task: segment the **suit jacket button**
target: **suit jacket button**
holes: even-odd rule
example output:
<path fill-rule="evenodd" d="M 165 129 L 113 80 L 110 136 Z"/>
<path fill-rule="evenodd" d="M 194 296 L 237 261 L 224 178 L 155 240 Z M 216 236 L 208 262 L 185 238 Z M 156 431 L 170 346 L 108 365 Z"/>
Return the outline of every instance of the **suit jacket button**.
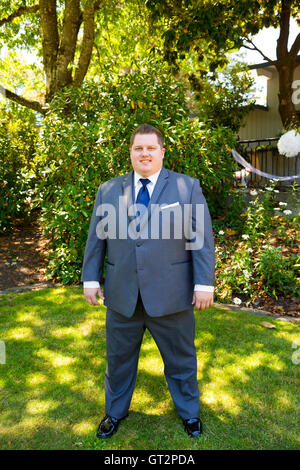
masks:
<path fill-rule="evenodd" d="M 137 247 L 139 247 L 143 244 L 142 243 L 141 241 L 137 241 L 136 244 Z"/>

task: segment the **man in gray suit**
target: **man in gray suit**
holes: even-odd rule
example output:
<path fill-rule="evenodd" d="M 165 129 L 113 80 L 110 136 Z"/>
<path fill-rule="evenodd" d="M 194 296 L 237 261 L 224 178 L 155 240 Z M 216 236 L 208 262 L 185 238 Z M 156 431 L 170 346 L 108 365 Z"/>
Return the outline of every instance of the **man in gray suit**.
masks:
<path fill-rule="evenodd" d="M 119 422 L 127 416 L 136 378 L 139 353 L 144 332 L 147 327 L 160 350 L 164 363 L 164 372 L 174 404 L 188 434 L 194 437 L 201 434 L 202 426 L 199 416 L 199 393 L 197 381 L 197 360 L 194 342 L 195 324 L 193 308 L 203 310 L 213 305 L 214 269 L 215 265 L 214 242 L 210 214 L 198 180 L 185 175 L 169 171 L 163 167 L 164 150 L 163 137 L 159 130 L 144 123 L 133 133 L 130 144 L 130 153 L 133 171 L 101 184 L 98 191 L 90 224 L 83 264 L 82 276 L 85 300 L 92 305 L 98 305 L 97 294 L 107 307 L 106 322 L 106 338 L 107 366 L 105 378 L 106 415 L 100 424 L 97 433 L 98 438 L 111 437 L 118 429 Z M 103 295 L 99 283 L 102 276 L 106 253 L 107 260 Z"/>

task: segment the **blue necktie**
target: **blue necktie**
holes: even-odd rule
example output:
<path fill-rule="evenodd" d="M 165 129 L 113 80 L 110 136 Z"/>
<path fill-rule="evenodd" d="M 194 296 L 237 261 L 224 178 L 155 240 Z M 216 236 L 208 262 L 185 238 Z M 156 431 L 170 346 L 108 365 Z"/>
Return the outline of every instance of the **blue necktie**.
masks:
<path fill-rule="evenodd" d="M 142 204 L 146 207 L 148 206 L 150 198 L 149 193 L 147 188 L 147 184 L 151 182 L 150 181 L 149 179 L 144 179 L 140 178 L 140 180 L 143 186 L 140 189 L 137 196 L 136 203 L 138 204 Z"/>

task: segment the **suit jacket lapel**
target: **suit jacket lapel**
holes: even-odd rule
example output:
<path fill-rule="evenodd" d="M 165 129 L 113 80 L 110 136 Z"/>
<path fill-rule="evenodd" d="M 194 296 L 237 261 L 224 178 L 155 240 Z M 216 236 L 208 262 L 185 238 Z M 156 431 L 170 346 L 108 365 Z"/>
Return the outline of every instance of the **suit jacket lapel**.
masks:
<path fill-rule="evenodd" d="M 127 214 L 130 207 L 132 206 L 133 202 L 133 172 L 132 170 L 129 174 L 125 175 L 122 185 L 123 193 L 123 199 L 125 207 Z"/>
<path fill-rule="evenodd" d="M 164 190 L 168 183 L 169 172 L 163 166 L 162 169 L 160 173 L 154 189 L 150 199 L 149 204 L 141 219 L 141 232 L 144 225 L 148 218 L 148 223 L 151 216 L 151 205 L 158 204 L 161 196 Z"/>
<path fill-rule="evenodd" d="M 168 183 L 168 179 L 169 173 L 163 166 L 157 181 L 148 206 L 141 218 L 141 228 L 145 221 L 150 218 L 151 214 L 151 210 L 148 209 L 151 208 L 151 204 L 158 204 L 160 198 L 165 188 Z M 124 204 L 130 221 L 135 217 L 129 215 L 128 212 L 129 208 L 133 205 L 134 181 L 133 172 L 132 170 L 129 174 L 125 175 L 122 185 L 123 192 Z"/>
<path fill-rule="evenodd" d="M 157 204 L 160 197 L 165 187 L 168 183 L 168 181 L 169 171 L 162 167 L 162 168 L 155 186 L 154 190 L 150 199 L 149 206 L 152 204 Z"/>

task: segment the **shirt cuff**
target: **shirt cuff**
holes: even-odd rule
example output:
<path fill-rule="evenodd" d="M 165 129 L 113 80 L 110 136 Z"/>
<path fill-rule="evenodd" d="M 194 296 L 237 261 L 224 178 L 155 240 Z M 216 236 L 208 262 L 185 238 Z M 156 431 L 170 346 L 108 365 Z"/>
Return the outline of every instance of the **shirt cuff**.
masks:
<path fill-rule="evenodd" d="M 194 291 L 200 291 L 213 292 L 214 290 L 214 286 L 200 285 L 198 284 L 194 286 Z M 99 282 L 97 281 L 86 281 L 83 283 L 83 287 L 86 288 L 99 288 L 100 286 Z"/>
<path fill-rule="evenodd" d="M 201 291 L 210 292 L 214 292 L 214 286 L 202 285 L 197 284 L 197 285 L 194 286 L 194 291 Z"/>
<path fill-rule="evenodd" d="M 83 287 L 86 288 L 99 288 L 100 286 L 99 282 L 97 281 L 86 281 L 83 283 Z"/>

